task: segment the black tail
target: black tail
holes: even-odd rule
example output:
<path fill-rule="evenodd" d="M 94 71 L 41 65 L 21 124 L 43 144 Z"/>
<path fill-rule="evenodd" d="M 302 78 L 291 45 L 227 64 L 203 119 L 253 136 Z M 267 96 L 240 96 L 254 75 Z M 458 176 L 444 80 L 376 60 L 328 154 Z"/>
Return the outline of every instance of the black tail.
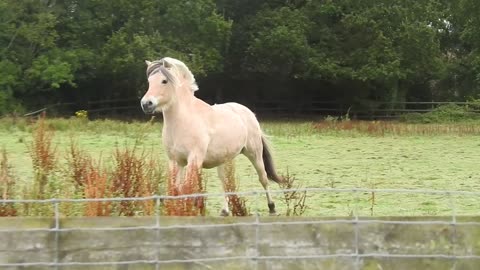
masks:
<path fill-rule="evenodd" d="M 270 152 L 266 139 L 262 136 L 263 151 L 262 156 L 263 154 L 263 160 L 265 169 L 268 179 L 269 179 L 279 184 L 283 183 L 283 177 L 278 176 L 275 170 L 271 153 Z"/>

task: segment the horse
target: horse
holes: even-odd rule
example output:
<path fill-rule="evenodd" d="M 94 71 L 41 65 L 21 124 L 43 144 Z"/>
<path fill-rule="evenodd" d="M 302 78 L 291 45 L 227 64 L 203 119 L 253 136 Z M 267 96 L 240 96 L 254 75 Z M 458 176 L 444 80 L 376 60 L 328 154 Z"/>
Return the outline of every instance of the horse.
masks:
<path fill-rule="evenodd" d="M 279 184 L 283 183 L 283 177 L 277 175 L 267 140 L 254 113 L 245 106 L 233 102 L 211 105 L 196 97 L 194 93 L 199 89 L 193 74 L 183 62 L 177 59 L 167 57 L 154 61 L 145 61 L 147 66 L 146 73 L 149 85 L 148 89 L 140 101 L 142 110 L 147 114 L 161 112 L 163 116 L 162 142 L 168 156 L 170 168 L 179 168 L 174 185 L 180 186 L 184 178 L 189 177 L 189 172 L 198 172 L 203 168 L 209 169 L 217 167 L 218 176 L 222 182 L 224 193 L 226 188 L 225 163 L 231 161 L 240 154 L 245 155 L 253 165 L 266 194 L 268 208 L 271 215 L 275 215 L 275 204 L 269 192 L 269 179 Z M 228 196 L 225 196 L 225 200 L 221 215 L 229 216 Z"/>

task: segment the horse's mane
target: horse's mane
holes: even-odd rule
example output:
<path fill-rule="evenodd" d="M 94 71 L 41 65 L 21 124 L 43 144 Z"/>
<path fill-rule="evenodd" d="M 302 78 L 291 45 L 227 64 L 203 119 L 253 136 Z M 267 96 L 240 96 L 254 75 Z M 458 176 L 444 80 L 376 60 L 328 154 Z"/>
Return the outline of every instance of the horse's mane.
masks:
<path fill-rule="evenodd" d="M 184 78 L 190 86 L 192 92 L 196 91 L 199 89 L 193 74 L 185 64 L 180 60 L 169 57 L 164 57 L 164 58 L 152 62 L 147 70 L 147 76 L 151 75 L 157 68 L 161 66 L 165 67 L 168 71 L 172 72 L 178 79 Z"/>

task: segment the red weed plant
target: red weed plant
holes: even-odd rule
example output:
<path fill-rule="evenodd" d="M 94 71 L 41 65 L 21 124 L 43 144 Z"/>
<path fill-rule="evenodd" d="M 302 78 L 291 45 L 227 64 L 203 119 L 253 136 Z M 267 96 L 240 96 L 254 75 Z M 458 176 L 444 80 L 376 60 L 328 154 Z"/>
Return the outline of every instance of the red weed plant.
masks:
<path fill-rule="evenodd" d="M 68 171 L 73 182 L 76 194 L 86 199 L 95 199 L 106 198 L 110 196 L 109 177 L 109 173 L 107 169 L 102 166 L 101 159 L 96 163 L 94 161 L 91 156 L 79 148 L 76 142 L 71 139 L 68 154 Z M 83 210 L 85 216 L 110 216 L 112 212 L 112 202 L 108 201 L 88 201 Z"/>
<path fill-rule="evenodd" d="M 231 194 L 227 196 L 228 198 L 228 204 L 231 212 L 233 216 L 248 216 L 249 212 L 246 206 L 246 201 L 244 197 L 240 197 L 236 194 Z M 238 191 L 237 183 L 235 175 L 235 170 L 234 161 L 229 162 L 225 163 L 225 192 L 234 193 Z"/>
<path fill-rule="evenodd" d="M 178 167 L 175 165 L 171 166 L 170 166 L 168 173 L 167 182 L 167 195 L 170 196 L 177 196 L 180 194 L 179 189 L 176 184 L 176 179 L 178 172 Z M 164 201 L 165 213 L 165 215 L 170 216 L 175 216 L 182 215 L 181 210 L 180 212 L 181 205 L 180 200 L 168 199 Z"/>
<path fill-rule="evenodd" d="M 474 123 L 425 124 L 406 123 L 391 121 L 357 121 L 351 120 L 343 121 L 334 119 L 336 120 L 326 120 L 314 124 L 315 129 L 322 132 L 335 131 L 335 132 L 342 131 L 353 131 L 374 136 L 384 136 L 388 134 L 395 135 L 431 135 L 452 134 L 461 136 L 464 135 L 476 135 L 480 134 L 480 128 Z"/>
<path fill-rule="evenodd" d="M 196 194 L 200 194 L 204 192 L 204 187 L 202 179 L 203 178 L 196 166 L 191 166 L 187 173 L 183 183 L 180 183 L 178 187 L 176 181 L 178 170 L 177 166 L 173 166 L 170 168 L 167 186 L 167 195 L 174 196 Z M 165 201 L 165 214 L 168 216 L 205 216 L 205 197 L 201 196 L 193 197 L 169 199 Z"/>
<path fill-rule="evenodd" d="M 110 197 L 109 191 L 109 187 L 108 174 L 106 170 L 102 169 L 100 163 L 95 167 L 90 160 L 86 173 L 83 177 L 84 180 L 83 184 L 84 194 L 85 198 L 99 199 L 100 198 L 106 198 Z M 85 216 L 110 216 L 112 211 L 112 201 L 88 201 L 85 210 Z"/>
<path fill-rule="evenodd" d="M 46 186 L 48 185 L 49 176 L 50 176 L 56 166 L 56 149 L 52 143 L 54 136 L 54 130 L 49 129 L 45 121 L 45 116 L 44 114 L 38 119 L 37 126 L 33 132 L 33 140 L 29 148 L 34 168 L 35 175 L 34 182 L 34 191 L 32 192 L 35 199 L 44 199 L 47 194 Z"/>
<path fill-rule="evenodd" d="M 306 202 L 307 196 L 307 191 L 305 190 L 301 191 L 301 184 L 296 184 L 296 178 L 292 175 L 291 175 L 287 169 L 287 174 L 283 176 L 284 182 L 280 185 L 283 190 L 290 190 L 288 191 L 284 191 L 284 201 L 286 205 L 286 211 L 285 216 L 300 216 L 304 214 L 307 208 Z"/>
<path fill-rule="evenodd" d="M 114 196 L 118 196 L 126 198 L 143 197 L 147 197 L 152 196 L 156 193 L 161 173 L 159 164 L 149 155 L 144 150 L 138 154 L 138 148 L 136 143 L 133 147 L 122 149 L 117 148 L 114 155 L 114 169 L 112 173 L 111 191 Z M 143 200 L 139 201 L 121 201 L 119 207 L 119 215 L 130 216 L 139 214 L 148 215 L 153 215 L 155 212 L 155 200 Z"/>
<path fill-rule="evenodd" d="M 13 177 L 11 173 L 6 149 L 2 149 L 0 160 L 0 199 L 5 200 L 12 199 L 14 191 L 15 186 L 15 182 Z M 17 216 L 17 211 L 12 203 L 0 203 L 0 216 Z"/>
<path fill-rule="evenodd" d="M 92 161 L 90 156 L 81 150 L 78 146 L 76 142 L 71 139 L 70 144 L 68 160 L 69 173 L 71 173 L 71 177 L 73 180 L 76 188 L 80 188 L 84 186 L 90 169 L 94 168 L 91 163 Z"/>

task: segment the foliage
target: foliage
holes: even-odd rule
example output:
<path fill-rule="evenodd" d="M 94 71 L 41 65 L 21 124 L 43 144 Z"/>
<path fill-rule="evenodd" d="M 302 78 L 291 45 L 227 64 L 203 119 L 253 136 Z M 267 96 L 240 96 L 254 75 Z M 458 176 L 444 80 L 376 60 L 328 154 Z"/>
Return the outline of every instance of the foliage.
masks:
<path fill-rule="evenodd" d="M 251 30 L 250 34 L 245 62 L 247 67 L 252 71 L 275 75 L 288 76 L 298 76 L 297 73 L 302 71 L 302 61 L 308 56 L 310 48 L 309 49 L 306 33 L 309 26 L 308 18 L 299 10 L 290 9 L 288 6 L 273 10 L 267 9 L 260 11 L 250 23 Z"/>
<path fill-rule="evenodd" d="M 475 0 L 446 1 L 442 0 L 415 1 L 411 0 L 344 0 L 336 1 L 216 0 L 182 1 L 164 0 L 118 1 L 96 0 L 26 1 L 2 0 L 0 4 L 0 114 L 14 113 L 22 110 L 22 106 L 29 108 L 59 101 L 71 101 L 81 104 L 87 100 L 137 97 L 146 86 L 144 60 L 171 56 L 184 60 L 201 81 L 215 80 L 208 95 L 213 96 L 217 90 L 228 100 L 248 89 L 266 91 L 270 94 L 286 93 L 292 97 L 302 89 L 311 91 L 310 95 L 350 104 L 380 101 L 389 102 L 391 107 L 398 106 L 398 101 L 463 100 L 480 97 L 480 33 L 478 29 L 480 6 Z M 255 85 L 234 83 L 239 79 L 246 82 L 255 81 Z"/>
<path fill-rule="evenodd" d="M 427 113 L 421 114 L 407 114 L 402 116 L 402 120 L 413 123 L 439 123 L 462 122 L 476 120 L 480 120 L 480 114 L 474 111 L 476 106 L 461 106 L 453 104 L 448 104 L 446 105 L 442 105 L 436 108 L 432 111 Z"/>
<path fill-rule="evenodd" d="M 88 119 L 88 112 L 84 110 L 80 110 L 80 111 L 75 112 L 75 116 L 79 119 Z"/>
<path fill-rule="evenodd" d="M 51 181 L 57 162 L 57 153 L 55 145 L 53 144 L 54 132 L 45 122 L 45 118 L 43 115 L 39 120 L 33 134 L 33 140 L 29 149 L 35 173 L 33 189 L 34 199 L 45 199 L 44 195 L 48 194 L 48 185 Z"/>
<path fill-rule="evenodd" d="M 195 165 L 191 169 L 185 168 L 186 174 L 184 180 L 178 186 L 176 177 L 179 171 L 176 165 L 172 165 L 168 173 L 167 192 L 167 196 L 178 196 L 204 193 L 205 189 L 201 172 L 198 171 Z M 203 216 L 206 214 L 205 197 L 185 197 L 181 198 L 166 199 L 164 202 L 164 214 L 168 216 Z"/>
<path fill-rule="evenodd" d="M 279 168 L 290 172 L 290 179 L 297 179 L 292 186 L 349 189 L 356 188 L 403 189 L 408 188 L 450 190 L 472 190 L 478 186 L 479 175 L 475 174 L 480 155 L 478 151 L 478 138 L 480 127 L 477 122 L 434 124 L 415 124 L 392 121 L 348 121 L 334 120 L 315 123 L 307 122 L 261 122 L 264 129 L 271 137 L 275 150 L 275 159 Z M 79 127 L 78 118 L 65 119 L 45 119 L 45 123 L 52 129 L 57 127 L 53 143 L 57 148 L 56 170 L 51 178 L 44 198 L 77 198 L 111 196 L 112 173 L 114 168 L 113 152 L 117 149 L 123 150 L 123 141 L 130 150 L 144 124 L 115 121 L 91 121 Z M 0 118 L 0 135 L 8 155 L 9 171 L 14 181 L 9 198 L 35 198 L 24 188 L 33 186 L 34 172 L 27 152 L 32 132 L 37 126 L 37 122 Z M 375 215 L 410 215 L 434 213 L 440 215 L 451 212 L 449 197 L 440 198 L 436 195 L 419 195 L 375 192 Z M 370 215 L 372 193 L 358 193 L 358 201 L 351 193 L 308 191 L 305 216 L 328 215 L 348 215 L 358 202 L 359 214 Z M 119 215 L 119 202 L 91 204 L 74 202 L 66 202 L 59 204 L 62 216 L 101 215 Z M 86 173 L 92 173 L 87 185 L 75 187 L 74 172 L 70 164 L 70 148 L 69 139 L 73 136 L 78 147 L 78 153 L 95 158 L 92 164 L 96 171 L 87 166 Z M 155 152 L 146 151 L 148 160 L 155 159 L 155 169 L 164 168 L 167 156 L 162 151 L 158 125 L 149 125 L 146 139 L 138 147 L 137 156 L 153 147 Z M 236 161 L 236 180 L 241 181 L 241 186 L 235 186 L 241 191 L 261 190 L 255 171 L 248 159 L 239 157 Z M 33 210 L 34 204 L 13 204 L 18 215 L 51 215 L 51 203 L 48 208 Z M 475 214 L 477 210 L 474 197 L 463 196 L 456 201 L 459 214 Z M 213 179 L 203 185 L 209 193 L 219 193 L 222 189 L 214 171 L 204 170 L 204 179 Z M 208 213 L 216 215 L 223 205 L 223 198 L 214 196 L 207 199 Z M 248 199 L 246 209 L 258 206 L 260 214 L 268 216 L 268 209 L 264 203 L 264 196 L 260 196 L 258 202 Z M 280 213 L 286 213 L 287 205 L 284 201 L 284 193 L 272 192 Z M 151 204 L 131 204 L 136 216 L 146 215 Z M 160 188 L 167 184 L 166 175 L 162 174 L 160 184 Z M 405 207 L 396 207 L 400 195 Z M 16 122 L 24 128 L 8 127 Z M 291 200 L 290 209 L 292 215 L 295 202 Z M 422 206 L 424 202 L 433 204 L 426 208 Z M 167 194 L 163 188 L 156 194 Z M 273 191 L 279 186 L 271 185 Z M 162 204 L 165 210 L 167 199 Z M 107 179 L 101 176 L 107 172 Z"/>
<path fill-rule="evenodd" d="M 308 81 L 313 86 L 321 81 L 327 81 L 341 89 L 342 94 L 348 93 L 348 97 L 342 97 L 340 93 L 334 97 L 351 102 L 364 99 L 391 102 L 405 101 L 409 97 L 416 97 L 417 93 L 410 92 L 415 85 L 438 79 L 444 68 L 444 57 L 440 48 L 441 26 L 437 21 L 444 19 L 443 11 L 447 8 L 435 0 L 421 1 L 401 1 L 343 0 L 341 1 L 287 1 L 283 6 L 274 1 L 265 1 L 265 5 L 259 5 L 256 13 L 240 18 L 237 22 L 237 30 L 232 38 L 233 52 L 231 62 L 235 65 L 241 64 L 244 71 L 258 73 L 276 80 Z M 293 86 L 289 91 L 296 91 Z"/>
<path fill-rule="evenodd" d="M 28 148 L 32 163 L 34 176 L 33 183 L 25 187 L 23 196 L 26 198 L 36 200 L 42 200 L 46 199 L 50 196 L 54 198 L 59 197 L 62 183 L 58 180 L 57 167 L 58 155 L 56 147 L 53 142 L 55 132 L 45 121 L 45 116 L 44 114 L 38 118 L 32 133 L 33 139 Z M 23 211 L 25 215 L 53 215 L 53 210 L 50 204 L 36 204 L 25 203 Z"/>
<path fill-rule="evenodd" d="M 151 155 L 147 155 L 146 151 L 139 152 L 136 144 L 131 147 L 122 149 L 117 148 L 114 154 L 114 168 L 111 174 L 111 194 L 115 197 L 131 198 L 134 197 L 147 197 L 155 195 L 158 190 L 158 185 L 161 181 L 161 172 L 159 164 L 155 162 Z M 143 215 L 150 215 L 154 214 L 154 200 L 137 202 L 123 201 L 119 203 L 119 215 L 132 216 L 138 214 L 139 210 Z"/>
<path fill-rule="evenodd" d="M 51 103 L 66 96 L 80 97 L 84 99 L 95 98 L 130 97 L 137 95 L 139 89 L 145 88 L 144 59 L 155 59 L 168 55 L 187 61 L 195 73 L 201 75 L 222 70 L 223 53 L 229 40 L 231 23 L 216 13 L 216 7 L 212 0 L 204 0 L 192 2 L 164 0 L 156 1 L 113 1 L 100 0 L 25 1 L 1 0 L 0 5 L 0 99 L 0 114 L 11 109 L 4 104 L 10 99 L 21 100 L 27 105 Z M 8 95 L 2 93 L 9 90 Z"/>
<path fill-rule="evenodd" d="M 462 109 L 454 108 L 456 109 L 447 109 L 439 113 L 425 114 L 413 114 L 405 115 L 403 122 L 391 121 L 342 121 L 335 118 L 330 118 L 320 122 L 313 124 L 313 128 L 318 132 L 326 134 L 333 134 L 381 136 L 381 137 L 392 136 L 411 136 L 415 135 L 428 136 L 449 135 L 464 136 L 480 134 L 480 127 L 478 126 L 478 115 L 472 114 L 469 118 Z M 477 121 L 471 121 L 475 118 Z"/>
<path fill-rule="evenodd" d="M 246 199 L 235 194 L 231 194 L 227 196 L 228 198 L 228 203 L 229 209 L 233 216 L 249 216 L 250 214 L 248 209 L 246 205 Z M 224 184 L 225 188 L 225 192 L 229 192 L 234 193 L 239 191 L 238 187 L 239 183 L 235 174 L 235 165 L 234 161 L 229 161 L 225 163 L 225 182 Z"/>
<path fill-rule="evenodd" d="M 307 191 L 305 190 L 301 191 L 297 190 L 302 188 L 302 185 L 297 183 L 295 177 L 289 174 L 288 170 L 287 173 L 284 177 L 285 181 L 281 185 L 282 189 L 287 190 L 291 190 L 284 192 L 283 197 L 286 207 L 286 211 L 285 216 L 299 216 L 303 215 L 307 208 L 306 200 L 307 198 Z"/>
<path fill-rule="evenodd" d="M 321 81 L 347 91 L 347 101 L 378 100 L 393 102 L 409 99 L 452 98 L 461 99 L 478 96 L 478 46 L 479 34 L 475 27 L 478 5 L 475 1 L 464 0 L 454 4 L 435 0 L 420 1 L 354 0 L 330 1 L 272 1 L 204 0 L 200 1 L 144 0 L 107 1 L 103 0 L 23 1 L 3 0 L 0 5 L 0 89 L 0 114 L 18 110 L 18 100 L 29 106 L 68 99 L 73 100 L 101 99 L 138 96 L 146 84 L 143 60 L 157 58 L 167 55 L 185 60 L 199 78 L 213 78 L 220 73 L 227 80 L 215 86 L 218 90 L 232 84 L 227 81 L 235 78 L 254 79 L 258 76 L 292 82 L 292 86 L 284 86 L 289 93 L 295 91 L 300 81 L 308 81 L 308 86 L 315 90 Z M 234 95 L 232 91 L 224 95 Z"/>
<path fill-rule="evenodd" d="M 8 160 L 8 156 L 4 147 L 0 153 L 0 200 L 14 199 L 15 179 L 12 174 L 10 165 Z M 0 205 L 0 217 L 5 216 L 14 216 L 18 214 L 13 204 L 1 202 Z"/>

